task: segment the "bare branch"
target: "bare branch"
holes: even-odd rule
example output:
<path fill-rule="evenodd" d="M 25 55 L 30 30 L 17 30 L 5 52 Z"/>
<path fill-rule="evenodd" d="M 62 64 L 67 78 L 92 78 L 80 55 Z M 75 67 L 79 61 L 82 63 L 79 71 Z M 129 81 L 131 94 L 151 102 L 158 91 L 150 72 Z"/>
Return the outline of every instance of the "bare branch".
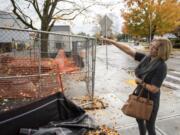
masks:
<path fill-rule="evenodd" d="M 28 27 L 33 29 L 37 29 L 33 26 L 32 20 L 29 16 L 25 15 L 15 2 L 14 0 L 11 0 L 11 2 L 13 6 L 13 12 L 18 18 L 19 19 L 23 22 L 21 23 L 23 23 Z M 26 19 L 27 17 L 30 21 L 29 23 Z M 18 9 L 19 13 L 17 11 Z"/>
<path fill-rule="evenodd" d="M 53 20 L 51 24 L 49 26 L 48 31 L 50 31 L 52 27 L 53 27 L 55 22 L 57 21 L 55 20 Z"/>
<path fill-rule="evenodd" d="M 83 9 L 72 17 L 70 18 L 63 18 L 63 16 L 70 15 L 69 13 L 65 14 L 62 14 L 61 16 L 61 20 L 73 20 L 79 15 L 83 13 L 83 11 L 87 10 L 88 8 L 96 4 L 94 3 L 90 5 Z M 73 14 L 75 12 L 70 13 Z"/>
<path fill-rule="evenodd" d="M 67 0 L 59 0 L 58 2 L 62 1 L 65 2 L 73 4 L 77 4 L 75 2 Z"/>
<path fill-rule="evenodd" d="M 52 6 L 49 13 L 48 18 L 48 22 L 50 22 L 55 9 L 59 0 L 55 0 L 52 4 Z"/>
<path fill-rule="evenodd" d="M 66 10 L 69 11 L 65 13 L 60 15 L 61 17 L 64 16 L 69 15 L 75 12 L 75 11 L 79 11 L 80 9 L 78 7 L 77 9 L 69 10 L 71 9 Z M 53 17 L 56 18 L 55 16 L 61 12 L 64 12 L 64 10 L 59 10 L 59 11 L 55 13 L 52 17 L 53 19 Z"/>
<path fill-rule="evenodd" d="M 40 19 L 42 20 L 42 16 L 40 10 L 39 11 L 39 6 L 37 2 L 37 0 L 33 0 L 33 6 L 37 13 Z"/>
<path fill-rule="evenodd" d="M 44 3 L 43 13 L 43 17 L 45 17 L 45 16 L 48 17 L 48 14 L 51 3 L 50 0 L 46 0 Z M 47 19 L 48 18 L 46 18 L 46 19 Z M 44 20 L 43 19 L 43 21 L 44 21 Z"/>
<path fill-rule="evenodd" d="M 37 0 L 24 0 L 26 1 L 30 3 L 31 3 L 31 4 L 34 8 L 40 19 L 42 19 L 42 17 L 41 13 L 39 9 L 39 4 L 38 6 Z"/>

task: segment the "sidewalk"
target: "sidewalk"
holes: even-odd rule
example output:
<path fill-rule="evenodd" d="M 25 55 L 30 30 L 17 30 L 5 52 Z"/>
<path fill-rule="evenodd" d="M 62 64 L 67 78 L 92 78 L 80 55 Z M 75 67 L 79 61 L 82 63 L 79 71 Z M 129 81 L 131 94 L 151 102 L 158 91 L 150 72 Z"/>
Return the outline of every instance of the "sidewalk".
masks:
<path fill-rule="evenodd" d="M 108 46 L 108 71 L 106 68 L 105 46 L 98 46 L 97 49 L 96 70 L 95 87 L 95 96 L 101 98 L 106 103 L 108 103 L 108 108 L 100 110 L 88 111 L 87 113 L 91 115 L 99 125 L 105 124 L 112 128 L 114 128 L 119 131 L 120 135 L 139 135 L 137 128 L 137 125 L 135 119 L 124 115 L 121 110 L 121 108 L 125 101 L 127 100 L 128 96 L 133 90 L 136 87 L 132 81 L 135 78 L 132 76 L 132 72 L 137 64 L 134 60 L 113 46 Z M 180 91 L 174 91 L 168 88 L 164 87 L 161 90 L 161 100 L 160 107 L 156 124 L 157 131 L 157 135 L 180 135 L 180 99 L 178 95 L 180 95 Z"/>
<path fill-rule="evenodd" d="M 127 81 L 133 79 L 133 77 L 125 71 L 123 69 L 127 68 L 128 69 L 132 69 L 135 64 L 133 60 L 128 56 L 122 53 L 116 48 L 109 46 L 109 70 L 105 70 L 104 73 L 102 72 L 105 67 L 105 63 L 103 63 L 103 58 L 105 61 L 105 56 L 104 54 L 105 50 L 102 50 L 105 48 L 98 48 L 97 50 L 96 81 L 96 91 L 97 95 L 100 95 L 105 98 L 106 101 L 103 102 L 109 102 L 109 106 L 106 110 L 102 111 L 104 110 L 99 111 L 100 112 L 100 116 L 98 117 L 98 112 L 96 114 L 98 120 L 97 120 L 100 124 L 101 119 L 100 117 L 106 118 L 101 124 L 105 123 L 112 127 L 114 127 L 118 130 L 121 135 L 138 135 L 137 125 L 135 120 L 132 118 L 123 115 L 120 109 L 122 106 L 124 102 L 128 97 L 128 94 L 131 93 L 135 86 L 129 84 Z M 161 90 L 161 100 L 160 107 L 157 120 L 157 132 L 161 135 L 180 135 L 180 100 L 179 96 L 177 96 L 178 91 L 174 92 L 173 90 L 163 87 Z M 106 86 L 102 85 L 99 81 L 103 78 L 103 84 L 107 84 Z M 102 94 L 101 89 L 104 89 L 103 93 L 107 93 L 106 94 Z M 101 58 L 101 61 L 98 61 L 98 58 Z M 106 75 L 102 77 L 101 75 Z"/>

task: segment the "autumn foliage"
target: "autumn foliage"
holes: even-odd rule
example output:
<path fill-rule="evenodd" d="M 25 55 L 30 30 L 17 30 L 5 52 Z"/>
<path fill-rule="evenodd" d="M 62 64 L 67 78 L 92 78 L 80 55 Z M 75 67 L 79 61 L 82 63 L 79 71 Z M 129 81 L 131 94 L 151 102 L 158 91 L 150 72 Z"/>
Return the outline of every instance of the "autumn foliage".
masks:
<path fill-rule="evenodd" d="M 150 37 L 151 37 L 151 40 L 155 34 L 158 35 L 162 35 L 169 32 L 173 31 L 180 23 L 179 18 L 180 20 L 180 2 L 176 0 L 123 0 L 126 2 L 127 8 L 123 13 L 122 15 L 125 20 L 123 31 L 130 34 L 135 36 Z"/>

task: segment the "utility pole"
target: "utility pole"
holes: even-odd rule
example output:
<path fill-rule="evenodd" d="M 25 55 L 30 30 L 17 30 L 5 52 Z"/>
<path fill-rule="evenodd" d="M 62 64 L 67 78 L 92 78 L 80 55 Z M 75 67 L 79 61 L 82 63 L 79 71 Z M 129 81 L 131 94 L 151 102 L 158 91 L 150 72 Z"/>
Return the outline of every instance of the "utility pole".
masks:
<path fill-rule="evenodd" d="M 106 68 L 108 71 L 108 47 L 106 42 Z M 105 36 L 107 39 L 107 15 L 105 15 Z"/>
<path fill-rule="evenodd" d="M 151 14 L 152 16 L 151 9 L 151 3 L 150 1 L 150 6 L 149 19 L 149 44 L 151 42 L 152 36 L 151 38 L 152 30 L 151 32 L 152 27 L 153 26 L 151 26 L 152 24 L 151 17 L 152 19 Z"/>
<path fill-rule="evenodd" d="M 113 22 L 111 20 L 107 15 L 107 13 L 102 19 L 100 22 L 102 34 L 105 38 L 109 37 L 107 36 L 111 34 L 110 32 L 111 28 Z M 105 42 L 106 46 L 106 67 L 108 70 L 108 47 L 106 43 Z"/>

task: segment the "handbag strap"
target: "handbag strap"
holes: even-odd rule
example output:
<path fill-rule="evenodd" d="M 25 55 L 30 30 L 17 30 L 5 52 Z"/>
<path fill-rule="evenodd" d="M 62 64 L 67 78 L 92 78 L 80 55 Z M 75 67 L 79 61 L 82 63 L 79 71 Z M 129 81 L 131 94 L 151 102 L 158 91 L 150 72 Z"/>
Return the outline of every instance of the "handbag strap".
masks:
<path fill-rule="evenodd" d="M 144 90 L 144 88 L 142 86 L 140 93 L 138 95 L 137 99 L 139 99 L 141 97 Z M 148 101 L 150 101 L 150 95 L 148 90 L 148 99 L 147 97 Z M 134 91 L 135 91 L 135 90 L 134 89 Z"/>
<path fill-rule="evenodd" d="M 144 90 L 143 86 L 140 87 L 142 87 L 140 93 L 138 95 L 137 99 L 139 99 L 141 97 Z M 148 101 L 148 103 L 150 99 L 149 90 L 148 92 L 148 99 L 147 97 Z M 147 75 L 146 76 L 145 75 L 143 79 L 142 79 L 144 83 L 144 81 Z M 135 90 L 134 91 L 135 93 Z"/>
<path fill-rule="evenodd" d="M 145 89 L 141 86 L 142 87 L 139 94 L 138 95 L 137 99 L 139 99 L 141 97 L 144 90 Z M 148 99 L 147 97 L 149 103 L 150 100 L 150 95 L 148 90 Z M 145 77 L 148 75 L 144 76 L 144 78 L 142 79 L 144 83 Z M 132 92 L 135 93 L 136 89 Z"/>

